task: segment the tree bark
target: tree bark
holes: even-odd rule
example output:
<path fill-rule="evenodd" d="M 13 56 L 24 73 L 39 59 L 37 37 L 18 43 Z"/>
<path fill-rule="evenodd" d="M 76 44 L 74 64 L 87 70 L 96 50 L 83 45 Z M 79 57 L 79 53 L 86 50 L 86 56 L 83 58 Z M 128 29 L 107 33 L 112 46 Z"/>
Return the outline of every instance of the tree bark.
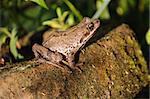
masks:
<path fill-rule="evenodd" d="M 135 39 L 133 31 L 126 25 L 122 24 L 116 28 L 106 34 L 105 36 L 93 43 L 84 48 L 80 53 L 79 57 L 79 61 L 84 63 L 80 68 L 82 72 L 75 70 L 69 73 L 60 68 L 47 64 L 40 64 L 33 60 L 14 64 L 8 64 L 0 68 L 0 99 L 50 99 L 52 98 L 83 99 L 128 99 L 132 98 L 144 87 L 148 84 L 148 68 L 139 46 L 137 41 Z M 98 35 L 101 32 L 97 32 Z"/>

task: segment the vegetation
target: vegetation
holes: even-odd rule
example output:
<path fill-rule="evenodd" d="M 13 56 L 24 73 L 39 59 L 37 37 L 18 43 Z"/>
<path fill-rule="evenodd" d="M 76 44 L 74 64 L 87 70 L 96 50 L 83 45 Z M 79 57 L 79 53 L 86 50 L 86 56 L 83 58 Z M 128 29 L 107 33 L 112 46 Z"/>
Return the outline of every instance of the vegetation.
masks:
<path fill-rule="evenodd" d="M 102 22 L 102 25 L 115 24 L 123 23 L 124 22 L 130 25 L 134 30 L 137 34 L 136 35 L 140 43 L 146 58 L 148 61 L 148 43 L 150 46 L 150 32 L 148 32 L 149 24 L 148 14 L 149 10 L 149 0 L 113 0 L 69 0 L 45 0 L 47 1 L 41 0 L 1 0 L 0 3 L 0 57 L 6 58 L 5 59 L 9 62 L 13 60 L 18 61 L 21 59 L 24 59 L 31 58 L 32 51 L 31 48 L 33 43 L 35 42 L 39 42 L 41 40 L 37 41 L 33 41 L 30 39 L 36 35 L 40 36 L 40 33 L 50 27 L 53 28 L 61 30 L 65 30 L 71 26 L 82 20 L 83 17 L 86 16 L 93 18 L 100 18 Z M 30 54 L 26 54 L 28 51 Z"/>

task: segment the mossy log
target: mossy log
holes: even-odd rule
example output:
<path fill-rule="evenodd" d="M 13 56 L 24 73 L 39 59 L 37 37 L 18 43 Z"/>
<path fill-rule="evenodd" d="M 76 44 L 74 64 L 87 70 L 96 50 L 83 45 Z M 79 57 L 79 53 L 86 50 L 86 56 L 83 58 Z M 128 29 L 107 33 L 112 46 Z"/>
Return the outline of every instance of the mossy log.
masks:
<path fill-rule="evenodd" d="M 64 71 L 60 68 L 48 64 L 44 64 L 38 63 L 33 60 L 14 64 L 10 65 L 5 65 L 4 67 L 0 67 L 0 99 L 49 99 L 53 98 L 80 99 L 129 99 L 134 97 L 144 87 L 148 84 L 148 68 L 137 41 L 135 39 L 133 31 L 126 25 L 122 24 L 116 28 L 106 34 L 105 36 L 93 43 L 84 48 L 80 53 L 79 58 L 79 62 L 85 63 L 80 67 L 81 71 L 75 70 L 70 73 Z"/>

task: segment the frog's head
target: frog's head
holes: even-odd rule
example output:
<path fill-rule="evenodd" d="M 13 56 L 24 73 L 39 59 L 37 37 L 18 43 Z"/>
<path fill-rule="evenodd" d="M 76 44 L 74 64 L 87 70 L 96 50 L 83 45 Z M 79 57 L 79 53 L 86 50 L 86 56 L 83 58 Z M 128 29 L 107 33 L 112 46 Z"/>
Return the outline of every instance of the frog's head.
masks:
<path fill-rule="evenodd" d="M 81 35 L 82 33 L 82 38 L 80 39 L 80 43 L 83 42 L 83 43 L 88 41 L 94 34 L 96 30 L 100 25 L 100 20 L 96 19 L 91 19 L 87 17 L 85 17 L 79 24 L 79 29 L 80 27 L 82 31 Z"/>

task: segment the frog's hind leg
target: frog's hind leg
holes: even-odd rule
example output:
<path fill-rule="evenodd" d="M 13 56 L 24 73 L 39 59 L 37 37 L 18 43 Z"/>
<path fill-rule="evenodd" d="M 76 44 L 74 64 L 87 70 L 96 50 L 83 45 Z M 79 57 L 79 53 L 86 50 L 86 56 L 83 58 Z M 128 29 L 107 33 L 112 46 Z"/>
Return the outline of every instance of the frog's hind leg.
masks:
<path fill-rule="evenodd" d="M 35 58 L 40 59 L 38 58 L 45 57 L 46 58 L 48 50 L 48 49 L 38 44 L 34 44 L 32 47 L 32 51 L 34 52 Z"/>
<path fill-rule="evenodd" d="M 59 63 L 62 59 L 62 55 L 56 52 L 51 51 L 45 47 L 38 44 L 34 44 L 32 48 L 33 51 L 36 58 L 39 63 L 45 63 L 50 64 L 59 68 L 63 69 L 64 71 L 64 69 Z"/>

